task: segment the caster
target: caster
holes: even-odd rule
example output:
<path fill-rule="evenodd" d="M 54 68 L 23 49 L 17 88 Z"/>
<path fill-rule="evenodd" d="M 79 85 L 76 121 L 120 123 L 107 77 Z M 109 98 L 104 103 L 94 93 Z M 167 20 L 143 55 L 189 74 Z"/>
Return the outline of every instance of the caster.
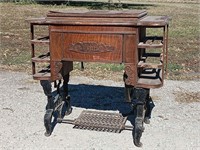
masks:
<path fill-rule="evenodd" d="M 150 120 L 149 117 L 145 117 L 144 120 L 145 125 L 146 124 L 150 124 Z"/>

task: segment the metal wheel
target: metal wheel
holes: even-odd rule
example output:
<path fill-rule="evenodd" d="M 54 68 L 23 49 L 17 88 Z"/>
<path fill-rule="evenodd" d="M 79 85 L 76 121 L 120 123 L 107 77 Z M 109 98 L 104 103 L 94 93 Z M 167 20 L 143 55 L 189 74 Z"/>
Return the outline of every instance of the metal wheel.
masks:
<path fill-rule="evenodd" d="M 56 119 L 57 123 L 61 123 L 64 115 L 63 116 L 64 103 L 66 102 L 62 101 L 64 102 L 61 102 L 59 107 L 58 107 L 56 111 L 57 113 L 57 118 Z"/>
<path fill-rule="evenodd" d="M 60 96 L 59 99 L 60 97 L 59 103 L 58 101 L 58 105 L 55 110 L 56 111 L 58 115 L 56 119 L 58 123 L 61 123 L 65 115 L 67 115 L 71 114 L 72 110 L 72 108 L 70 102 L 70 97 L 68 96 L 65 98 Z"/>

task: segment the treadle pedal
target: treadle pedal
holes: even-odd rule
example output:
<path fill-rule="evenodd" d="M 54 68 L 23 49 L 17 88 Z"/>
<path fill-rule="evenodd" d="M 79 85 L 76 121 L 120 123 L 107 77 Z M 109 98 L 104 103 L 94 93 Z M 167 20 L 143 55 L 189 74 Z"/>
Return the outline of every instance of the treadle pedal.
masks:
<path fill-rule="evenodd" d="M 122 114 L 118 113 L 99 112 L 95 111 L 86 111 L 84 110 L 74 122 L 73 124 L 76 125 L 72 128 L 79 129 L 90 130 L 107 132 L 111 132 L 120 133 L 124 128 L 125 130 L 125 125 L 127 118 L 128 117 L 123 117 Z"/>

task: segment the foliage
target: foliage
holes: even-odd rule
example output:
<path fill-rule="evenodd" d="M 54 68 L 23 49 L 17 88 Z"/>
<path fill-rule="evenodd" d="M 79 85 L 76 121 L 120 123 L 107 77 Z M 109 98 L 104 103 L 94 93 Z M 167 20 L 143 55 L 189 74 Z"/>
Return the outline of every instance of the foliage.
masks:
<path fill-rule="evenodd" d="M 151 15 L 168 15 L 173 19 L 170 21 L 169 34 L 169 61 L 168 68 L 169 78 L 174 79 L 198 79 L 200 74 L 200 56 L 199 49 L 200 42 L 199 38 L 200 33 L 199 26 L 199 6 L 195 4 L 181 3 L 132 3 L 126 5 L 130 9 L 134 9 L 140 7 L 140 9 L 146 8 L 150 16 Z M 30 42 L 30 28 L 29 24 L 24 20 L 28 18 L 45 16 L 49 10 L 56 10 L 77 9 L 84 10 L 92 7 L 83 6 L 85 7 L 77 6 L 55 5 L 50 5 L 30 4 L 25 6 L 23 5 L 18 5 L 20 0 L 16 3 L 0 3 L 1 10 L 0 17 L 0 43 L 1 41 L 0 50 L 0 68 L 4 66 L 12 68 L 17 68 L 17 70 L 22 67 L 30 69 L 31 64 L 30 57 L 31 56 L 30 51 L 31 47 Z M 102 64 L 98 68 L 97 65 L 92 63 L 93 64 L 86 64 L 85 74 L 90 75 L 95 75 L 90 72 L 95 71 L 95 67 L 98 70 L 99 74 L 105 75 L 111 72 L 122 72 L 124 66 L 116 64 L 112 64 L 109 66 Z M 43 35 L 46 35 L 46 30 L 39 30 L 38 28 L 37 32 Z M 21 2 L 28 2 L 28 0 L 21 0 Z M 127 9 L 124 4 L 123 9 Z"/>

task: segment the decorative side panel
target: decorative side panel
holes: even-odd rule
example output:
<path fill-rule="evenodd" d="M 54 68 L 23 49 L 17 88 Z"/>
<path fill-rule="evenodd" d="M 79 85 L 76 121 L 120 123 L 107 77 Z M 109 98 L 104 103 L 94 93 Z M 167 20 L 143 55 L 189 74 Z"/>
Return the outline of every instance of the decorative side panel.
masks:
<path fill-rule="evenodd" d="M 128 63 L 128 65 L 126 62 L 125 66 L 124 81 L 126 85 L 130 85 L 135 86 L 136 85 L 137 77 L 138 79 L 137 72 L 137 67 L 133 64 Z"/>
<path fill-rule="evenodd" d="M 62 78 L 61 72 L 62 70 L 62 65 L 63 67 L 62 62 L 58 61 L 52 61 L 50 65 L 51 65 L 51 79 L 52 81 L 57 80 Z"/>

